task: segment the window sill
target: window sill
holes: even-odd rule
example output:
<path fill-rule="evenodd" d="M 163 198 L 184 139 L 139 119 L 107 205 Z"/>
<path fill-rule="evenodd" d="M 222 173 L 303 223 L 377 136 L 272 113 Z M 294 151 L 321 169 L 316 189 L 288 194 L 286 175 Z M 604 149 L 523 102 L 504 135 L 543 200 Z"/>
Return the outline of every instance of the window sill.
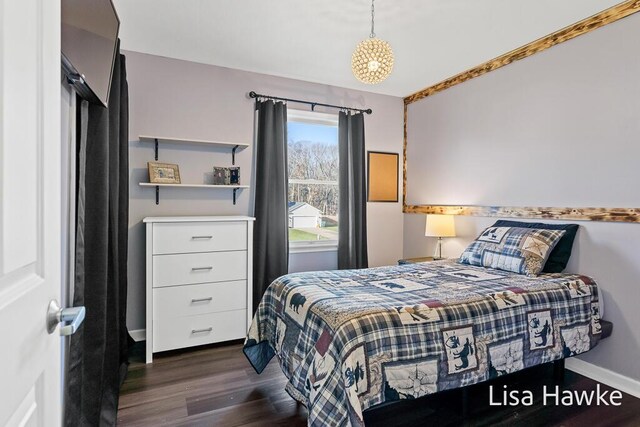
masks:
<path fill-rule="evenodd" d="M 305 253 L 322 252 L 326 252 L 337 251 L 338 247 L 338 241 L 328 241 L 322 242 L 312 241 L 306 242 L 295 242 L 289 243 L 289 254 Z"/>

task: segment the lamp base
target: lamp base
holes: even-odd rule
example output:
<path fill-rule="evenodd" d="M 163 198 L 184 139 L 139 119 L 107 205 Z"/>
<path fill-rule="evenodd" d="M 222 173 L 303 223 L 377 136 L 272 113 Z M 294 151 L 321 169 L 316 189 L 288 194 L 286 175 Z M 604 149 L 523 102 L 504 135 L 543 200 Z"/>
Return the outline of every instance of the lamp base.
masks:
<path fill-rule="evenodd" d="M 438 239 L 436 247 L 433 258 L 435 260 L 441 260 L 445 258 L 443 257 L 442 256 L 442 237 L 438 237 Z"/>

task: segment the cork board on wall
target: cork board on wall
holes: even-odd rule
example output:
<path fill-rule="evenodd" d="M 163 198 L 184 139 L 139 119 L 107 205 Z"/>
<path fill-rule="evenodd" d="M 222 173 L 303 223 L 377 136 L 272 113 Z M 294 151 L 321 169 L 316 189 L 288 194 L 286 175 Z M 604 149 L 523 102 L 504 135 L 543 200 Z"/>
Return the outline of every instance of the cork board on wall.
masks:
<path fill-rule="evenodd" d="M 399 157 L 399 153 L 392 153 L 369 151 L 368 154 L 368 202 L 398 202 L 398 183 Z"/>

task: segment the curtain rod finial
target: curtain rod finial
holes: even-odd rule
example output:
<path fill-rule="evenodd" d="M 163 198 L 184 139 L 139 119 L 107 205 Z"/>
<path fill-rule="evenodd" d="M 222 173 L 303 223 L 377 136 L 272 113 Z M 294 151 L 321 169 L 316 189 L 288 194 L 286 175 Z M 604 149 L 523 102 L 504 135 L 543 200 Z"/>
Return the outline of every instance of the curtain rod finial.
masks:
<path fill-rule="evenodd" d="M 255 91 L 251 91 L 250 93 L 249 91 L 249 97 L 252 98 L 256 98 L 257 95 Z"/>

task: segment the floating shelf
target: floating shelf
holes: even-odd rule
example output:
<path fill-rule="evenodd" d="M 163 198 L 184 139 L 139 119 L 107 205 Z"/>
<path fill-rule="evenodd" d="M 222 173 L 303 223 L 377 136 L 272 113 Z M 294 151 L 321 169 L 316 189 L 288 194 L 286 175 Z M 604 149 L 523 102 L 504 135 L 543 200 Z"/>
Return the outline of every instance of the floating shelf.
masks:
<path fill-rule="evenodd" d="M 198 188 L 221 189 L 229 189 L 233 190 L 233 204 L 236 205 L 236 192 L 243 189 L 247 189 L 250 187 L 247 185 L 223 185 L 201 184 L 180 184 L 158 183 L 152 183 L 142 182 L 138 184 L 142 187 L 156 187 L 156 204 L 159 204 L 159 187 L 186 188 Z"/>
<path fill-rule="evenodd" d="M 232 188 L 241 189 L 247 189 L 250 187 L 247 185 L 233 185 L 235 184 L 227 185 L 223 185 L 201 184 L 180 184 L 158 183 L 152 183 L 142 182 L 138 184 L 143 187 L 172 187 L 195 188 L 223 188 L 230 189 L 228 188 L 234 189 Z"/>
<path fill-rule="evenodd" d="M 192 139 L 168 137 L 140 135 L 138 140 L 145 142 L 151 142 L 155 144 L 155 160 L 158 161 L 158 147 L 159 143 L 166 143 L 201 144 L 222 147 L 228 147 L 232 149 L 232 165 L 235 165 L 235 155 L 237 150 L 247 148 L 251 144 L 245 143 L 240 143 L 206 140 Z"/>
<path fill-rule="evenodd" d="M 215 145 L 225 147 L 232 147 L 237 146 L 240 148 L 245 148 L 249 146 L 249 144 L 245 143 L 223 142 L 219 141 L 204 140 L 194 139 L 178 138 L 170 137 L 148 136 L 140 135 L 138 140 L 142 141 L 155 142 L 156 139 L 158 142 L 173 143 L 203 144 Z"/>

